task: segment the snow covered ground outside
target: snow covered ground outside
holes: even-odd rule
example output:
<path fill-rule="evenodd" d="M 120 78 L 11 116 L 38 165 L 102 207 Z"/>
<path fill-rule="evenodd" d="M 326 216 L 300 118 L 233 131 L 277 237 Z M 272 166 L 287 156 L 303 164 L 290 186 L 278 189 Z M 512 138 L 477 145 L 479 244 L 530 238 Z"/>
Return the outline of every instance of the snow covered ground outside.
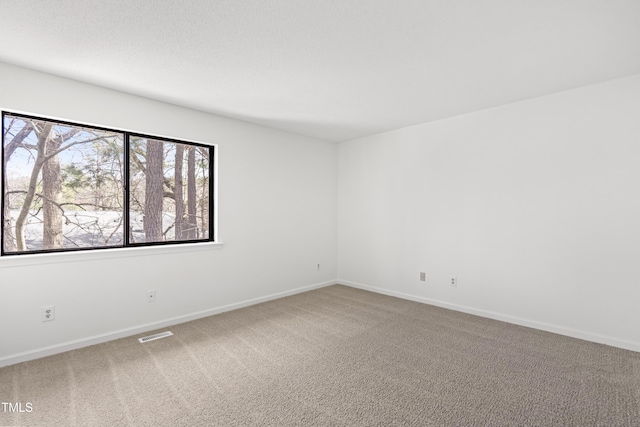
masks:
<path fill-rule="evenodd" d="M 71 248 L 121 246 L 123 242 L 123 220 L 121 211 L 65 211 L 63 218 L 63 248 Z M 43 236 L 42 211 L 36 215 L 33 211 L 28 217 L 25 229 L 25 239 L 28 250 L 38 250 L 43 249 Z M 143 219 L 142 213 L 132 212 L 130 220 L 134 242 L 144 242 Z M 164 214 L 163 219 L 163 231 L 170 227 L 166 234 L 166 240 L 174 240 L 173 226 L 174 222 L 174 215 Z M 15 226 L 15 221 L 19 214 L 19 210 L 11 210 L 12 225 Z"/>

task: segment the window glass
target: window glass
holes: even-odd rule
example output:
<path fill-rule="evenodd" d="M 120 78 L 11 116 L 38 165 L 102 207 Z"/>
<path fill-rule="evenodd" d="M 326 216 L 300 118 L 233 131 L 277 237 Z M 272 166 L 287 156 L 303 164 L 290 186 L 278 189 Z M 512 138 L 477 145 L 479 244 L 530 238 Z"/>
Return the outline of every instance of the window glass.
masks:
<path fill-rule="evenodd" d="M 67 248 L 88 248 L 118 246 L 123 245 L 123 191 L 122 182 L 123 160 L 123 134 L 114 132 L 56 123 L 49 121 L 4 115 L 3 160 L 4 195 L 3 214 L 3 248 L 6 253 Z"/>
<path fill-rule="evenodd" d="M 2 255 L 114 247 L 135 245 L 205 241 L 213 241 L 212 190 L 211 184 L 213 148 L 206 145 L 124 132 L 8 113 L 4 113 L 2 144 Z"/>
<path fill-rule="evenodd" d="M 129 149 L 130 169 L 129 215 L 131 227 L 129 238 L 131 243 L 171 241 L 200 240 L 209 238 L 209 148 L 163 140 L 132 136 Z"/>

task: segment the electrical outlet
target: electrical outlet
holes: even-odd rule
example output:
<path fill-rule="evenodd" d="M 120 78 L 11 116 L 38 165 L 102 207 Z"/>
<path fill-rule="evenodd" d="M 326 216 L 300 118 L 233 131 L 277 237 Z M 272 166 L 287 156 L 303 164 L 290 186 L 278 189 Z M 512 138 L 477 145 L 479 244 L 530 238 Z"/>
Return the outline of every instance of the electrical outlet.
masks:
<path fill-rule="evenodd" d="M 156 300 L 156 291 L 154 290 L 148 290 L 147 297 L 147 302 L 155 302 Z"/>
<path fill-rule="evenodd" d="M 424 272 L 420 272 L 420 281 L 426 281 L 426 273 Z"/>
<path fill-rule="evenodd" d="M 455 287 L 456 287 L 458 282 L 457 281 L 457 277 L 451 277 L 450 282 L 450 286 Z"/>
<path fill-rule="evenodd" d="M 41 315 L 41 319 L 43 322 L 56 320 L 55 319 L 55 306 L 51 305 L 53 306 L 48 306 L 42 307 Z"/>

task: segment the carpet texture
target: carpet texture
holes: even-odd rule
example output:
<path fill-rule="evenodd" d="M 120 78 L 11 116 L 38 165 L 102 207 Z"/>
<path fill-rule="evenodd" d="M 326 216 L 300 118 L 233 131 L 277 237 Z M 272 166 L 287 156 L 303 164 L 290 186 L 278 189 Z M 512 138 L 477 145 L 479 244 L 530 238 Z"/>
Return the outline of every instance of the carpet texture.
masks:
<path fill-rule="evenodd" d="M 172 331 L 175 336 L 140 344 L 134 336 L 0 369 L 0 401 L 31 403 L 32 412 L 0 412 L 0 425 L 105 426 L 538 426 L 640 426 L 640 353 L 624 350 L 337 285 L 162 329 Z"/>

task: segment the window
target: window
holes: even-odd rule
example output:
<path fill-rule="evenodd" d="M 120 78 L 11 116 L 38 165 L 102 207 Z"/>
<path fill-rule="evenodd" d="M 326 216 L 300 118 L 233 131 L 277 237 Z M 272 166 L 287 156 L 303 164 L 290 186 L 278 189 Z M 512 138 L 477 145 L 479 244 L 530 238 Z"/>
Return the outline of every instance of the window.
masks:
<path fill-rule="evenodd" d="M 2 255 L 8 255 L 150 245 L 187 243 L 213 241 L 213 146 L 9 113 L 3 113 L 2 156 Z"/>

